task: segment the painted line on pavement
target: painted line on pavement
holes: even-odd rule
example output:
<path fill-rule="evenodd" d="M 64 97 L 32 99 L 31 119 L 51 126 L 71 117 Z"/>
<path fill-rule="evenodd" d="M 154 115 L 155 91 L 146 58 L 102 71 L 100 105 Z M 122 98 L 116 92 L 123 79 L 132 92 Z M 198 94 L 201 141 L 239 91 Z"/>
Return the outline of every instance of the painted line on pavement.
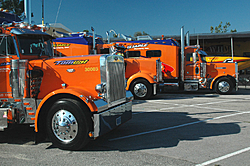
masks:
<path fill-rule="evenodd" d="M 192 106 L 196 108 L 208 109 L 209 111 L 209 109 L 222 111 L 229 112 L 241 112 L 237 110 L 234 110 L 224 109 L 213 107 L 206 107 L 196 106 Z"/>
<path fill-rule="evenodd" d="M 163 108 L 159 109 L 160 111 L 173 109 L 187 107 L 196 107 L 204 105 L 207 105 L 216 104 L 229 102 L 236 101 L 246 101 L 244 100 L 222 100 L 224 101 L 219 101 L 206 103 L 194 104 L 190 105 L 184 104 L 171 104 L 173 105 L 180 106 L 178 107 L 171 107 Z M 156 103 L 170 105 L 170 103 L 166 103 L 155 101 L 157 102 L 153 101 L 147 101 L 150 103 Z M 238 112 L 240 111 L 232 110 L 226 110 L 229 111 Z M 218 110 L 222 110 L 224 109 L 215 108 L 214 109 Z M 208 108 L 206 107 L 206 109 L 210 109 Z M 226 111 L 225 109 L 224 111 Z"/>
<path fill-rule="evenodd" d="M 185 105 L 189 106 L 198 105 L 205 105 L 216 104 L 229 102 L 238 101 L 248 101 L 244 99 L 245 100 L 239 99 L 240 100 L 237 99 L 231 100 L 219 99 L 223 101 L 219 101 L 204 103 L 194 104 L 190 105 L 184 104 L 177 104 L 180 105 Z M 150 103 L 167 104 L 174 104 L 172 103 L 166 103 L 158 101 L 147 101 Z"/>
<path fill-rule="evenodd" d="M 197 166 L 204 166 L 217 162 L 231 157 L 242 153 L 246 152 L 250 150 L 250 147 L 244 149 L 242 149 L 238 151 L 225 155 L 211 160 L 204 162 L 200 164 L 195 165 Z"/>

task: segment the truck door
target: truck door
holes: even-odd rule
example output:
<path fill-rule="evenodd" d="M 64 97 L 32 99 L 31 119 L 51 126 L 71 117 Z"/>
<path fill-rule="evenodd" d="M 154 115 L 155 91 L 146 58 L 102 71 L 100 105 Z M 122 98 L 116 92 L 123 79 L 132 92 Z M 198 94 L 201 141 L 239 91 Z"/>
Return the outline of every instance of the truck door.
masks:
<path fill-rule="evenodd" d="M 187 53 L 185 57 L 186 57 L 185 60 L 185 79 L 199 79 L 200 71 L 200 63 L 199 58 L 197 53 Z"/>
<path fill-rule="evenodd" d="M 10 61 L 11 63 L 11 58 L 12 60 L 15 56 L 17 58 L 15 49 L 12 37 L 10 36 L 0 36 L 0 98 L 11 98 L 12 94 L 12 90 L 10 84 L 10 80 L 9 76 L 11 68 Z"/>

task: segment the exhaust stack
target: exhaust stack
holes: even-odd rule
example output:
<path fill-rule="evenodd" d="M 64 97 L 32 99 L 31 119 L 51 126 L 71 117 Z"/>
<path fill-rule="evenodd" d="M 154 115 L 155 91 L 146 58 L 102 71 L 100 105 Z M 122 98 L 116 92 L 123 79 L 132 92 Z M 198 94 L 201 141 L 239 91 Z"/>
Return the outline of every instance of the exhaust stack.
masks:
<path fill-rule="evenodd" d="M 185 48 L 184 41 L 184 27 L 182 27 L 181 30 L 181 81 L 184 82 L 184 59 L 185 61 L 184 56 L 184 52 Z"/>
<path fill-rule="evenodd" d="M 26 97 L 27 95 L 26 87 L 27 89 L 26 75 L 28 60 L 24 60 L 14 59 L 15 60 L 11 60 L 11 70 L 10 79 L 12 90 L 12 96 L 13 98 L 17 98 Z"/>
<path fill-rule="evenodd" d="M 25 19 L 26 19 L 28 24 L 31 25 L 31 5 L 30 0 L 24 0 L 24 11 Z"/>
<path fill-rule="evenodd" d="M 186 46 L 189 46 L 190 44 L 190 42 L 189 31 L 186 33 Z"/>
<path fill-rule="evenodd" d="M 93 54 L 96 54 L 96 49 L 95 36 L 95 31 L 93 27 L 91 27 L 91 28 L 93 35 Z"/>

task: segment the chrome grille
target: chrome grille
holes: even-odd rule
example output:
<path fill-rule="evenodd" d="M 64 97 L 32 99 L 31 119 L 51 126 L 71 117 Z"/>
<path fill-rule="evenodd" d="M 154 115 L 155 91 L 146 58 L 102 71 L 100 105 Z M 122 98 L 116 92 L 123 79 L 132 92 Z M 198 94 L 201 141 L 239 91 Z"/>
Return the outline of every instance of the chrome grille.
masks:
<path fill-rule="evenodd" d="M 156 64 L 157 78 L 157 82 L 162 82 L 163 81 L 162 72 L 162 62 L 160 60 L 156 60 Z"/>
<path fill-rule="evenodd" d="M 206 63 L 201 63 L 200 66 L 200 77 L 206 77 Z"/>
<path fill-rule="evenodd" d="M 108 102 L 111 106 L 114 104 L 116 104 L 125 101 L 126 97 L 125 82 L 125 72 L 124 63 L 123 61 L 121 62 L 108 61 L 107 64 L 107 94 Z M 112 55 L 112 56 L 116 57 L 113 55 Z"/>

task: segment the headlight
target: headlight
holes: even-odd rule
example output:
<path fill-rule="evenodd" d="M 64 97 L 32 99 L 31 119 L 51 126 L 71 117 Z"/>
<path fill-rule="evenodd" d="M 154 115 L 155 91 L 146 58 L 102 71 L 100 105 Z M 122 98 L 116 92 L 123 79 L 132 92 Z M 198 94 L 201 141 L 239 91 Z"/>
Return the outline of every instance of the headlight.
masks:
<path fill-rule="evenodd" d="M 101 84 L 96 85 L 95 89 L 98 94 L 98 96 L 103 97 L 104 97 L 104 93 L 106 92 L 106 84 L 101 83 Z"/>

